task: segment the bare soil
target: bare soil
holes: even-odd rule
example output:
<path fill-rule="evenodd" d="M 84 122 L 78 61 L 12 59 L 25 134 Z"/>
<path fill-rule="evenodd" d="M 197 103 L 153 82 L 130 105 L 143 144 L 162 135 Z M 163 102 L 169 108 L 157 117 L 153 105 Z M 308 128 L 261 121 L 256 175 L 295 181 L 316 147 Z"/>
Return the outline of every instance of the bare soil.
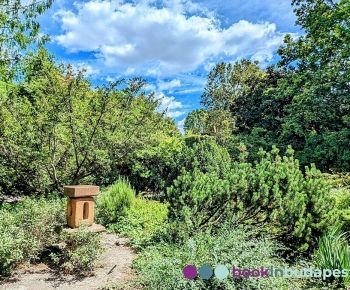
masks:
<path fill-rule="evenodd" d="M 101 233 L 102 237 L 102 244 L 105 250 L 97 262 L 95 271 L 91 276 L 85 277 L 79 277 L 72 275 L 60 275 L 56 271 L 51 269 L 46 265 L 42 263 L 34 265 L 20 267 L 15 271 L 13 276 L 0 284 L 0 289 L 13 290 L 49 290 L 53 289 L 66 290 L 91 290 L 100 289 L 109 284 L 119 285 L 133 280 L 135 275 L 131 267 L 133 261 L 136 257 L 135 253 L 127 244 L 127 239 L 117 237 L 116 235 L 108 233 Z"/>

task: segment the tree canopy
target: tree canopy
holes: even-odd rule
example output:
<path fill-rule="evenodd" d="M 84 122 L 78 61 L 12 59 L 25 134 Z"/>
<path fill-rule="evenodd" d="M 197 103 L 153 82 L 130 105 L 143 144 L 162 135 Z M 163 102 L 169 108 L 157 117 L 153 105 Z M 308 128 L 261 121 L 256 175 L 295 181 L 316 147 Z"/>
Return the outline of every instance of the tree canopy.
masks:
<path fill-rule="evenodd" d="M 20 62 L 23 51 L 33 43 L 40 44 L 47 40 L 47 36 L 42 36 L 39 34 L 40 30 L 40 26 L 37 17 L 45 12 L 49 8 L 51 7 L 53 0 L 43 0 L 39 1 L 35 0 L 28 1 L 18 0 L 0 0 L 0 80 L 6 78 L 13 76 L 13 72 L 14 66 Z"/>
<path fill-rule="evenodd" d="M 321 0 L 294 0 L 293 4 L 298 23 L 304 31 L 303 35 L 295 39 L 290 35 L 286 36 L 283 44 L 278 51 L 280 58 L 279 64 L 263 69 L 258 64 L 245 59 L 234 63 L 221 63 L 216 65 L 209 74 L 202 100 L 206 110 L 190 114 L 185 123 L 185 128 L 191 128 L 198 133 L 215 135 L 214 133 L 204 129 L 210 121 L 210 115 L 218 109 L 222 110 L 220 119 L 227 119 L 227 113 L 235 123 L 235 131 L 225 133 L 233 138 L 234 142 L 243 141 L 252 147 L 270 147 L 275 144 L 284 149 L 291 144 L 302 164 L 316 163 L 318 167 L 327 170 L 350 170 L 350 164 L 350 60 L 350 2 L 345 0 L 336 2 Z"/>

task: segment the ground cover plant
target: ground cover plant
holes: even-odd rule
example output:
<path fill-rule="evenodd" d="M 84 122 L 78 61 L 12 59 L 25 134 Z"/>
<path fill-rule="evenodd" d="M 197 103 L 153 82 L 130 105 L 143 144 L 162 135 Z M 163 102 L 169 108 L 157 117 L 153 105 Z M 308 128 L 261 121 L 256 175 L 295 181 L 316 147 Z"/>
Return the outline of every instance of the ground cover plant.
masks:
<path fill-rule="evenodd" d="M 92 270 L 94 261 L 97 259 L 101 250 L 98 237 L 84 231 L 83 229 L 77 233 L 70 234 L 62 232 L 62 228 L 66 223 L 65 211 L 66 203 L 66 199 L 57 198 L 26 198 L 15 204 L 5 204 L 0 207 L 0 276 L 8 276 L 15 267 L 25 262 L 30 262 L 34 263 L 42 260 L 50 263 L 52 262 L 66 273 L 84 274 Z"/>
<path fill-rule="evenodd" d="M 267 267 L 273 265 L 277 267 L 281 267 L 285 266 L 282 258 L 275 255 L 275 252 L 279 246 L 272 240 L 265 238 L 255 238 L 255 233 L 256 229 L 252 228 L 247 229 L 243 227 L 235 228 L 225 225 L 215 233 L 203 232 L 197 234 L 192 238 L 181 244 L 159 244 L 146 249 L 135 262 L 135 267 L 140 273 L 141 284 L 147 289 L 260 289 L 286 289 L 291 286 L 294 289 L 302 289 L 306 286 L 303 280 L 279 278 L 251 279 L 233 279 L 231 277 L 221 281 L 213 277 L 207 281 L 199 278 L 192 280 L 187 280 L 182 278 L 182 270 L 185 265 L 193 264 L 199 266 L 207 264 L 213 267 L 217 265 L 224 265 L 231 269 L 234 266 L 238 267 L 253 268 Z"/>

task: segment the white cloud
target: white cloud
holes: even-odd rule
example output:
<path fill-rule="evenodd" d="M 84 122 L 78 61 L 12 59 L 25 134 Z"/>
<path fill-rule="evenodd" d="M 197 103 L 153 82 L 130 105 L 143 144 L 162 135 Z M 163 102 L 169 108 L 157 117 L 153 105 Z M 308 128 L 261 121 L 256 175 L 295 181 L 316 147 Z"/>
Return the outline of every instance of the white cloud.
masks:
<path fill-rule="evenodd" d="M 104 78 L 105 81 L 110 82 L 115 82 L 117 79 L 116 78 L 111 76 L 108 76 Z"/>
<path fill-rule="evenodd" d="M 190 94 L 198 92 L 202 92 L 203 90 L 203 88 L 201 87 L 193 87 L 195 88 L 185 89 L 181 90 L 176 93 L 179 94 Z"/>
<path fill-rule="evenodd" d="M 214 62 L 206 62 L 208 63 L 204 64 L 204 67 L 205 71 L 209 72 L 210 71 L 214 68 L 216 63 Z"/>
<path fill-rule="evenodd" d="M 156 86 L 154 84 L 148 83 L 145 85 L 145 90 L 148 91 L 153 91 L 154 92 L 156 90 Z"/>
<path fill-rule="evenodd" d="M 170 96 L 165 96 L 162 92 L 158 92 L 157 94 L 156 92 L 156 98 L 159 99 L 160 103 L 158 110 L 161 112 L 165 112 L 167 116 L 172 118 L 176 118 L 186 113 L 182 110 L 183 108 L 183 104 L 179 101 L 174 98 L 176 97 Z"/>
<path fill-rule="evenodd" d="M 180 87 L 182 84 L 180 80 L 178 79 L 174 79 L 168 82 L 160 81 L 158 83 L 158 88 L 160 91 L 172 89 L 178 87 Z"/>
<path fill-rule="evenodd" d="M 122 1 L 99 1 L 95 0 L 76 4 L 76 12 L 64 10 L 59 11 L 56 16 L 61 23 L 62 34 L 56 36 L 55 40 L 61 45 L 70 51 L 83 51 L 94 52 L 96 56 L 102 58 L 105 66 L 120 71 L 132 72 L 136 71 L 140 74 L 159 75 L 172 75 L 177 73 L 193 71 L 209 59 L 221 56 L 225 56 L 234 59 L 248 57 L 254 55 L 263 61 L 271 59 L 275 50 L 282 41 L 283 35 L 277 31 L 275 23 L 253 23 L 242 20 L 224 29 L 220 27 L 220 23 L 214 16 L 190 1 L 172 0 L 163 0 L 158 7 L 154 1 L 139 1 L 135 4 Z"/>
<path fill-rule="evenodd" d="M 90 77 L 88 76 L 96 75 L 100 73 L 100 70 L 96 68 L 95 68 L 89 64 L 88 64 L 84 62 L 78 62 L 80 63 L 75 63 L 71 64 L 75 72 L 82 71 L 83 71 L 85 76 Z"/>
<path fill-rule="evenodd" d="M 177 124 L 177 126 L 181 133 L 184 133 L 185 129 L 184 131 L 184 126 L 186 118 L 182 118 L 184 119 L 178 121 Z"/>

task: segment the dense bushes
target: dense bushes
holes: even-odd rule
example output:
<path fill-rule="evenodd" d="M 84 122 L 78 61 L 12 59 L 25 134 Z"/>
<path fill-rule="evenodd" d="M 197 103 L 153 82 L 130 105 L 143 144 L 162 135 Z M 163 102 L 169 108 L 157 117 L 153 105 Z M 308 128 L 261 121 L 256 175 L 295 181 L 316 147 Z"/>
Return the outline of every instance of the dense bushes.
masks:
<path fill-rule="evenodd" d="M 328 197 L 329 187 L 327 182 L 314 167 L 306 168 L 305 174 L 300 170 L 298 161 L 293 158 L 293 152 L 290 148 L 287 156 L 281 157 L 275 147 L 270 153 L 260 152 L 261 160 L 255 164 L 244 162 L 244 152 L 240 160 L 233 163 L 219 173 L 215 170 L 204 173 L 199 166 L 192 171 L 185 171 L 175 180 L 173 185 L 168 190 L 170 217 L 174 220 L 184 222 L 190 232 L 198 230 L 219 224 L 226 218 L 235 215 L 240 216 L 240 222 L 257 223 L 269 223 L 273 233 L 300 250 L 306 250 L 314 244 L 316 238 L 325 227 L 325 215 L 332 207 L 332 203 Z"/>
<path fill-rule="evenodd" d="M 74 273 L 83 273 L 91 269 L 93 262 L 97 257 L 100 248 L 96 237 L 92 237 L 90 233 L 81 232 L 69 234 L 61 232 L 66 220 L 65 215 L 65 200 L 51 198 L 47 199 L 27 198 L 14 205 L 5 204 L 0 209 L 0 275 L 8 275 L 15 266 L 23 262 L 31 262 L 39 260 L 43 254 L 50 254 L 52 249 L 56 249 L 52 255 L 58 266 L 68 272 L 74 269 Z M 57 250 L 57 245 L 61 247 Z"/>
<path fill-rule="evenodd" d="M 44 248 L 54 243 L 57 239 L 57 235 L 56 231 L 58 227 L 61 227 L 65 219 L 65 209 L 61 200 L 30 199 L 26 198 L 17 205 L 5 205 L 0 210 L 0 274 L 8 274 L 15 265 L 20 262 L 35 260 Z"/>
<path fill-rule="evenodd" d="M 265 266 L 283 267 L 285 265 L 281 258 L 273 256 L 278 246 L 268 239 L 255 239 L 256 230 L 249 228 L 232 228 L 228 226 L 224 226 L 217 233 L 213 234 L 202 232 L 195 235 L 194 237 L 183 244 L 160 244 L 149 248 L 144 251 L 135 262 L 135 266 L 140 276 L 140 283 L 147 289 L 262 289 L 302 289 L 303 279 L 293 280 L 283 278 L 237 279 L 228 278 L 221 281 L 212 277 L 207 283 L 203 279 L 187 280 L 183 278 L 182 270 L 185 265 L 192 264 L 198 267 L 204 264 L 208 264 L 214 267 L 219 264 L 226 265 L 229 269 L 233 266 L 244 268 L 251 268 Z"/>
<path fill-rule="evenodd" d="M 121 234 L 130 237 L 134 247 L 138 249 L 143 248 L 155 242 L 156 238 L 167 230 L 167 223 L 168 213 L 167 206 L 157 201 L 148 200 L 143 198 L 137 198 L 126 212 L 125 216 L 121 217 L 118 223 L 112 226 L 112 229 Z"/>
<path fill-rule="evenodd" d="M 100 241 L 101 237 L 97 234 L 87 232 L 85 228 L 81 228 L 75 233 L 64 233 L 59 237 L 59 241 L 61 245 L 60 251 L 58 253 L 52 252 L 50 256 L 54 263 L 64 271 L 64 273 L 75 274 L 79 273 L 80 274 L 90 273 L 94 268 L 96 259 L 98 258 L 102 251 Z"/>
<path fill-rule="evenodd" d="M 131 206 L 135 198 L 135 193 L 133 189 L 127 181 L 123 179 L 119 179 L 112 185 L 106 190 L 99 195 L 97 199 L 98 218 L 103 224 L 107 224 L 116 222 L 121 217 L 126 214 L 127 209 Z"/>
<path fill-rule="evenodd" d="M 186 136 L 182 138 L 176 137 L 160 138 L 160 142 L 154 146 L 135 151 L 131 158 L 129 166 L 131 171 L 127 173 L 133 185 L 135 185 L 138 191 L 142 191 L 157 195 L 162 199 L 167 187 L 169 187 L 180 173 L 182 167 L 190 171 L 198 167 L 204 172 L 210 172 L 214 171 L 221 174 L 230 163 L 231 159 L 227 150 L 223 147 L 218 145 L 214 138 L 208 137 L 195 138 L 197 136 Z"/>
<path fill-rule="evenodd" d="M 186 146 L 183 151 L 183 160 L 181 165 L 185 170 L 190 171 L 197 169 L 204 173 L 210 172 L 214 172 L 218 174 L 218 176 L 223 176 L 229 167 L 230 167 L 231 159 L 227 149 L 217 144 L 216 140 L 210 137 L 204 138 L 198 138 L 189 136 L 185 138 Z"/>
<path fill-rule="evenodd" d="M 343 232 L 350 232 L 350 178 L 349 174 L 324 174 L 325 178 L 330 182 L 331 186 L 330 197 L 334 205 L 334 209 L 329 213 L 329 217 L 334 220 L 341 228 Z"/>
<path fill-rule="evenodd" d="M 151 146 L 137 150 L 131 156 L 129 165 L 130 169 L 129 175 L 130 180 L 138 191 L 142 191 L 149 192 L 153 194 L 163 194 L 165 190 L 172 182 L 178 174 L 184 148 L 184 139 L 177 137 L 169 137 L 159 136 L 159 142 L 153 146 Z"/>

